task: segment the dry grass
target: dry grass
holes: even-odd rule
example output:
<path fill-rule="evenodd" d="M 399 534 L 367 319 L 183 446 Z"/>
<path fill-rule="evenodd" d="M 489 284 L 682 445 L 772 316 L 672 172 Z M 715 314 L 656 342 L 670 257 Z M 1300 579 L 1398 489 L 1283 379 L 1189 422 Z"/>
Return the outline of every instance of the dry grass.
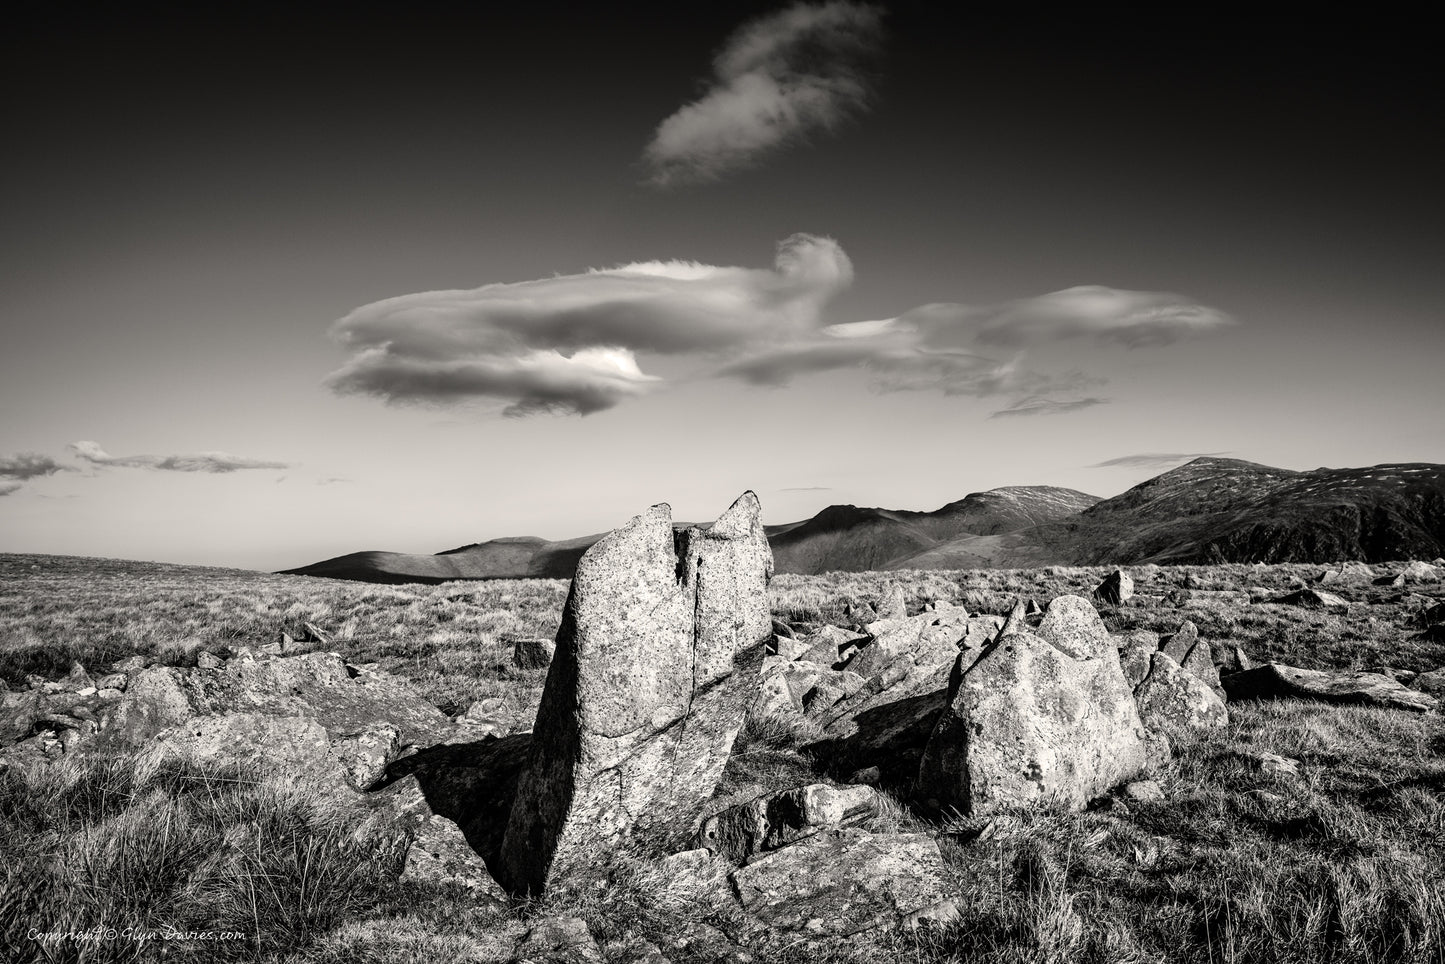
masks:
<path fill-rule="evenodd" d="M 1398 961 L 1445 962 L 1445 721 L 1401 712 L 1276 703 L 1235 705 L 1229 729 L 1180 743 L 1178 760 L 1161 775 L 1165 801 L 1079 814 L 1025 812 L 982 840 L 968 821 L 929 825 L 892 800 L 873 830 L 937 831 L 962 893 L 963 918 L 948 928 L 817 943 L 749 937 L 757 962 L 968 961 Z M 623 852 L 599 862 L 596 876 L 527 907 L 502 909 L 453 889 L 397 882 L 401 839 L 306 790 L 253 773 L 196 770 L 123 758 L 61 765 L 43 774 L 0 773 L 0 860 L 7 868 L 0 900 L 1 960 L 42 953 L 23 928 L 80 930 L 95 924 L 241 932 L 230 942 L 166 942 L 169 959 L 312 962 L 505 961 L 529 921 L 552 913 L 584 917 L 609 961 L 625 961 L 691 927 L 743 938 L 744 921 L 684 889 L 655 852 Z M 505 696 L 520 720 L 534 712 L 543 674 L 510 667 L 512 638 L 553 635 L 567 585 L 557 580 L 386 587 L 240 572 L 49 557 L 0 556 L 0 678 L 17 687 L 29 672 L 57 678 L 78 658 L 95 671 L 132 652 L 187 665 L 202 651 L 267 643 L 309 621 L 334 635 L 330 648 L 412 678 L 438 706 L 454 714 L 479 696 Z M 1221 590 L 1257 586 L 1280 592 L 1317 567 L 1132 569 L 1138 591 L 1159 601 L 1103 610 L 1110 628 L 1172 631 L 1187 617 L 1212 641 L 1305 666 L 1428 669 L 1445 664 L 1445 646 L 1422 639 L 1411 614 L 1445 588 L 1326 587 L 1358 604 L 1342 617 L 1197 593 L 1181 606 L 1158 599 L 1186 577 Z M 1017 599 L 1090 592 L 1105 569 L 1055 568 L 996 572 L 858 573 L 778 577 L 771 588 L 774 614 L 794 622 L 844 622 L 844 606 L 880 597 L 890 583 L 902 583 L 911 610 L 939 598 L 985 612 L 1004 612 Z M 817 734 L 798 724 L 756 719 L 741 734 L 718 804 L 823 778 L 804 748 Z M 117 940 L 76 955 L 76 946 L 54 947 L 52 960 L 126 961 L 156 949 Z M 1265 750 L 1301 760 L 1300 778 L 1265 775 L 1246 754 Z M 697 950 L 669 955 L 676 963 L 713 959 Z"/>

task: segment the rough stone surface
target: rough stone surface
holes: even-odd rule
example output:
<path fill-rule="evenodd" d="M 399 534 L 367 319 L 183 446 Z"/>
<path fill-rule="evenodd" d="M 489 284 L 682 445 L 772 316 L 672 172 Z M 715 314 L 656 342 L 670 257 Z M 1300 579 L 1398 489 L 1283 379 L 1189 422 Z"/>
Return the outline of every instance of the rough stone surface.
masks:
<path fill-rule="evenodd" d="M 1197 627 L 1192 621 L 1186 620 L 1182 624 L 1179 630 L 1172 634 L 1161 638 L 1159 648 L 1179 665 L 1183 665 L 1189 652 L 1195 647 L 1199 640 L 1199 635 Z"/>
<path fill-rule="evenodd" d="M 905 662 L 911 664 L 908 671 L 923 670 L 942 665 L 951 665 L 959 650 L 959 642 L 968 632 L 968 612 L 960 608 L 941 612 L 923 613 L 914 617 L 879 619 L 865 627 L 873 638 L 848 664 L 846 668 L 866 678 L 880 677 L 892 663 Z"/>
<path fill-rule="evenodd" d="M 906 599 L 903 586 L 899 583 L 892 583 L 876 604 L 877 616 L 878 620 L 902 619 L 907 617 Z"/>
<path fill-rule="evenodd" d="M 1428 672 L 1419 674 L 1412 682 L 1414 688 L 1424 693 L 1437 697 L 1445 697 L 1445 667 Z"/>
<path fill-rule="evenodd" d="M 1148 674 L 1152 655 L 1159 649 L 1159 635 L 1146 630 L 1133 630 L 1119 641 L 1118 648 L 1120 663 L 1130 688 L 1137 687 Z"/>
<path fill-rule="evenodd" d="M 515 639 L 513 649 L 513 664 L 519 668 L 529 670 L 546 668 L 550 665 L 556 645 L 552 640 L 538 639 Z"/>
<path fill-rule="evenodd" d="M 527 770 L 522 774 L 501 849 L 499 880 L 513 893 L 541 893 L 552 875 L 592 861 L 598 849 L 636 836 L 667 844 L 690 838 L 704 802 L 715 789 L 748 705 L 755 698 L 758 668 L 771 627 L 766 587 L 772 572 L 771 553 L 760 523 L 758 498 L 748 491 L 708 529 L 690 528 L 674 536 L 669 506 L 659 504 L 597 542 L 580 560 L 564 610 L 555 654 L 538 711 Z"/>
<path fill-rule="evenodd" d="M 1150 779 L 1131 782 L 1123 788 L 1122 794 L 1124 798 L 1131 802 L 1140 803 L 1161 802 L 1166 798 L 1162 787 L 1157 781 Z"/>
<path fill-rule="evenodd" d="M 869 786 L 832 786 L 824 784 L 813 784 L 767 795 L 721 811 L 704 821 L 697 837 L 698 846 L 715 852 L 736 864 L 757 853 L 774 850 L 820 832 L 856 826 L 879 813 L 880 800 L 877 792 Z"/>
<path fill-rule="evenodd" d="M 36 691 L 14 693 L 8 692 L 0 694 L 0 745 L 6 745 L 17 742 L 29 736 L 41 712 L 41 693 Z"/>
<path fill-rule="evenodd" d="M 1343 611 L 1349 608 L 1348 601 L 1337 595 L 1332 593 L 1311 589 L 1302 589 L 1297 591 L 1270 599 L 1272 603 L 1295 605 L 1307 608 L 1315 608 L 1333 611 Z"/>
<path fill-rule="evenodd" d="M 1076 658 L 1041 636 L 1024 630 L 1004 637 L 970 665 L 961 657 L 950 681 L 947 707 L 928 742 L 919 769 L 917 796 L 926 804 L 971 815 L 985 814 L 1007 806 L 1049 801 L 1075 809 L 1142 771 L 1146 764 L 1146 732 L 1112 644 L 1104 633 L 1103 653 L 1096 658 Z M 1078 651 L 1100 646 L 1071 603 L 1065 606 L 1067 633 L 1054 629 Z M 1049 614 L 1062 611 L 1051 604 Z"/>
<path fill-rule="evenodd" d="M 1272 662 L 1248 671 L 1224 677 L 1224 685 L 1230 700 L 1292 698 L 1347 705 L 1367 705 L 1419 711 L 1438 710 L 1439 702 L 1435 697 L 1409 688 L 1383 674 L 1360 672 L 1329 673 L 1303 669 Z"/>
<path fill-rule="evenodd" d="M 1063 653 L 1076 659 L 1089 659 L 1111 656 L 1117 659 L 1117 651 L 1102 620 L 1091 603 L 1079 596 L 1061 595 L 1050 602 L 1036 631 L 1036 635 L 1051 644 Z"/>
<path fill-rule="evenodd" d="M 1135 690 L 1134 697 L 1144 724 L 1152 730 L 1170 728 L 1211 728 L 1228 725 L 1228 713 L 1222 698 L 1195 676 L 1184 671 L 1167 653 L 1161 651 L 1152 655 L 1150 672 Z"/>
<path fill-rule="evenodd" d="M 601 964 L 604 960 L 602 952 L 582 918 L 549 918 L 536 922 L 518 944 L 511 960 L 513 964 Z"/>
<path fill-rule="evenodd" d="M 1134 583 L 1132 578 L 1122 570 L 1115 570 L 1106 577 L 1103 581 L 1094 591 L 1094 597 L 1101 602 L 1110 605 L 1117 606 L 1122 604 L 1134 594 Z"/>
<path fill-rule="evenodd" d="M 774 930 L 817 935 L 850 935 L 885 926 L 915 926 L 924 919 L 945 922 L 958 915 L 946 867 L 934 840 L 923 834 L 873 834 L 848 830 L 838 834 L 823 834 L 756 858 L 731 876 L 745 911 Z"/>

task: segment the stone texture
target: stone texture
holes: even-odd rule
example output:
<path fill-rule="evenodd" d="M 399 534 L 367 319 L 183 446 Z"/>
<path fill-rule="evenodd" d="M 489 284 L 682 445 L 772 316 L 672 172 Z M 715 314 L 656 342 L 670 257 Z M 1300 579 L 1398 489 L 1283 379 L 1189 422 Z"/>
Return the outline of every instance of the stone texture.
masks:
<path fill-rule="evenodd" d="M 815 935 L 852 935 L 884 926 L 915 926 L 923 920 L 948 921 L 958 914 L 946 866 L 933 839 L 923 834 L 868 834 L 856 830 L 817 836 L 761 856 L 731 875 L 741 902 L 749 914 L 774 930 Z"/>
<path fill-rule="evenodd" d="M 1133 693 L 1143 723 L 1151 730 L 1187 728 L 1191 729 L 1220 727 L 1228 724 L 1228 713 L 1222 698 L 1195 676 L 1185 672 L 1166 652 L 1157 652 L 1152 656 L 1150 671 Z"/>
<path fill-rule="evenodd" d="M 1023 631 L 1007 635 L 970 665 L 962 656 L 949 683 L 948 704 L 928 742 L 919 769 L 917 797 L 931 807 L 980 816 L 1008 806 L 1050 802 L 1076 809 L 1142 771 L 1146 764 L 1146 732 L 1108 634 L 1099 644 L 1072 602 L 1062 607 L 1050 606 L 1049 613 L 1061 615 L 1053 632 L 1077 651 L 1102 645 L 1104 651 L 1096 658 L 1076 658 L 1039 634 Z"/>
<path fill-rule="evenodd" d="M 1145 630 L 1133 630 L 1122 638 L 1117 645 L 1121 667 L 1131 688 L 1137 687 L 1148 674 L 1152 655 L 1159 649 L 1159 635 Z"/>
<path fill-rule="evenodd" d="M 1230 700 L 1291 698 L 1347 705 L 1366 705 L 1420 711 L 1437 710 L 1440 703 L 1435 697 L 1413 690 L 1382 674 L 1359 672 L 1330 673 L 1302 669 L 1278 663 L 1268 663 L 1253 669 L 1224 677 L 1224 685 Z"/>
<path fill-rule="evenodd" d="M 813 784 L 770 794 L 726 809 L 705 820 L 697 836 L 698 846 L 717 853 L 736 864 L 758 853 L 777 849 L 820 832 L 856 826 L 879 813 L 880 800 L 877 792 L 869 786 L 832 786 L 824 784 Z"/>
<path fill-rule="evenodd" d="M 12 744 L 28 737 L 41 713 L 41 693 L 36 691 L 6 692 L 0 695 L 0 746 Z"/>
<path fill-rule="evenodd" d="M 669 506 L 657 505 L 599 541 L 579 560 L 557 637 L 557 646 L 536 719 L 527 770 L 522 774 L 502 845 L 498 878 L 511 892 L 540 894 L 553 874 L 592 862 L 597 850 L 634 837 L 670 845 L 692 836 L 704 802 L 715 789 L 748 705 L 754 701 L 764 642 L 772 634 L 766 587 L 772 572 L 772 556 L 761 526 L 757 496 L 746 492 L 709 529 L 690 528 L 674 536 Z"/>
<path fill-rule="evenodd" d="M 1437 697 L 1445 697 L 1445 667 L 1428 672 L 1419 674 L 1412 682 L 1414 688 L 1424 693 Z"/>
<path fill-rule="evenodd" d="M 555 648 L 554 641 L 542 639 L 515 639 L 513 647 L 513 664 L 518 668 L 531 670 L 547 668 L 551 663 Z"/>
<path fill-rule="evenodd" d="M 1115 570 L 1106 577 L 1094 591 L 1093 596 L 1100 602 L 1115 606 L 1121 605 L 1134 594 L 1134 583 L 1132 578 L 1122 570 Z"/>
<path fill-rule="evenodd" d="M 1159 650 L 1169 656 L 1176 664 L 1183 665 L 1188 654 L 1200 640 L 1197 627 L 1192 621 L 1186 620 L 1182 624 L 1179 630 L 1172 634 L 1161 638 Z"/>
<path fill-rule="evenodd" d="M 575 917 L 559 918 L 553 917 L 535 922 L 517 946 L 511 959 L 512 964 L 603 964 L 603 954 L 583 920 Z"/>
<path fill-rule="evenodd" d="M 1063 653 L 1076 659 L 1093 659 L 1107 656 L 1117 660 L 1117 651 L 1102 620 L 1091 603 L 1079 596 L 1061 595 L 1050 602 L 1036 631 L 1036 635 L 1051 644 Z"/>
<path fill-rule="evenodd" d="M 878 620 L 903 619 L 907 617 L 906 599 L 903 586 L 899 583 L 891 583 L 875 605 Z"/>
<path fill-rule="evenodd" d="M 942 665 L 951 665 L 958 653 L 960 640 L 967 635 L 969 618 L 966 609 L 956 608 L 941 612 L 925 613 L 913 617 L 882 619 L 870 623 L 866 628 L 872 638 L 845 667 L 865 678 L 879 677 L 894 662 L 907 662 L 911 673 Z"/>
<path fill-rule="evenodd" d="M 1311 589 L 1301 589 L 1301 590 L 1271 599 L 1272 603 L 1295 605 L 1307 608 L 1314 608 L 1332 611 L 1339 611 L 1348 610 L 1349 602 L 1337 595 L 1332 593 Z"/>

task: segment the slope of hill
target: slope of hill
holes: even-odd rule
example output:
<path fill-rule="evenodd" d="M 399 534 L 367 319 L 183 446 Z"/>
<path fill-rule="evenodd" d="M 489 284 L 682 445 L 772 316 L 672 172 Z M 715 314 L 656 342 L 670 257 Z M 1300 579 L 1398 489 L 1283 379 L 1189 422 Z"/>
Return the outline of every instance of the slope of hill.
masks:
<path fill-rule="evenodd" d="M 1043 486 L 1015 486 L 974 493 L 931 512 L 835 505 L 802 522 L 766 527 L 779 573 L 908 569 L 1018 568 L 1038 566 L 1167 563 L 1382 561 L 1410 558 L 1433 559 L 1445 554 L 1445 465 L 1406 463 L 1349 469 L 1284 470 L 1236 459 L 1200 458 L 1146 481 L 1104 501 L 1074 490 Z M 555 542 L 533 537 L 502 538 L 429 555 L 380 552 L 355 553 L 286 572 L 376 582 L 438 582 L 457 579 L 570 577 L 580 556 L 600 535 Z"/>
<path fill-rule="evenodd" d="M 1020 567 L 1049 564 L 1096 564 L 1262 562 L 1321 562 L 1348 559 L 1376 562 L 1408 558 L 1434 559 L 1445 552 L 1445 466 L 1422 463 L 1388 464 L 1366 468 L 1290 471 L 1233 459 L 1201 458 L 1151 479 L 1071 517 L 991 538 L 965 536 L 895 563 L 892 568 Z"/>

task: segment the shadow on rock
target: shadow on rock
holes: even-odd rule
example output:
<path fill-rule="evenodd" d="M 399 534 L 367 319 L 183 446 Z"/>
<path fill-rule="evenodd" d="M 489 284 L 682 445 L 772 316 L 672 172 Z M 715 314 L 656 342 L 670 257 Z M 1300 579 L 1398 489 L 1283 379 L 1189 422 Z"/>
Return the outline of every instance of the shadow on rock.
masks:
<path fill-rule="evenodd" d="M 848 734 L 812 744 L 806 749 L 826 765 L 831 774 L 845 778 L 859 769 L 878 767 L 881 787 L 910 796 L 917 775 L 919 759 L 947 703 L 947 690 L 937 690 L 864 710 L 852 719 Z"/>
<path fill-rule="evenodd" d="M 378 792 L 409 776 L 414 777 L 433 813 L 457 823 L 469 843 L 495 877 L 503 838 L 520 776 L 525 766 L 532 740 L 531 732 L 473 742 L 436 745 L 390 763 L 381 777 L 367 792 Z"/>

